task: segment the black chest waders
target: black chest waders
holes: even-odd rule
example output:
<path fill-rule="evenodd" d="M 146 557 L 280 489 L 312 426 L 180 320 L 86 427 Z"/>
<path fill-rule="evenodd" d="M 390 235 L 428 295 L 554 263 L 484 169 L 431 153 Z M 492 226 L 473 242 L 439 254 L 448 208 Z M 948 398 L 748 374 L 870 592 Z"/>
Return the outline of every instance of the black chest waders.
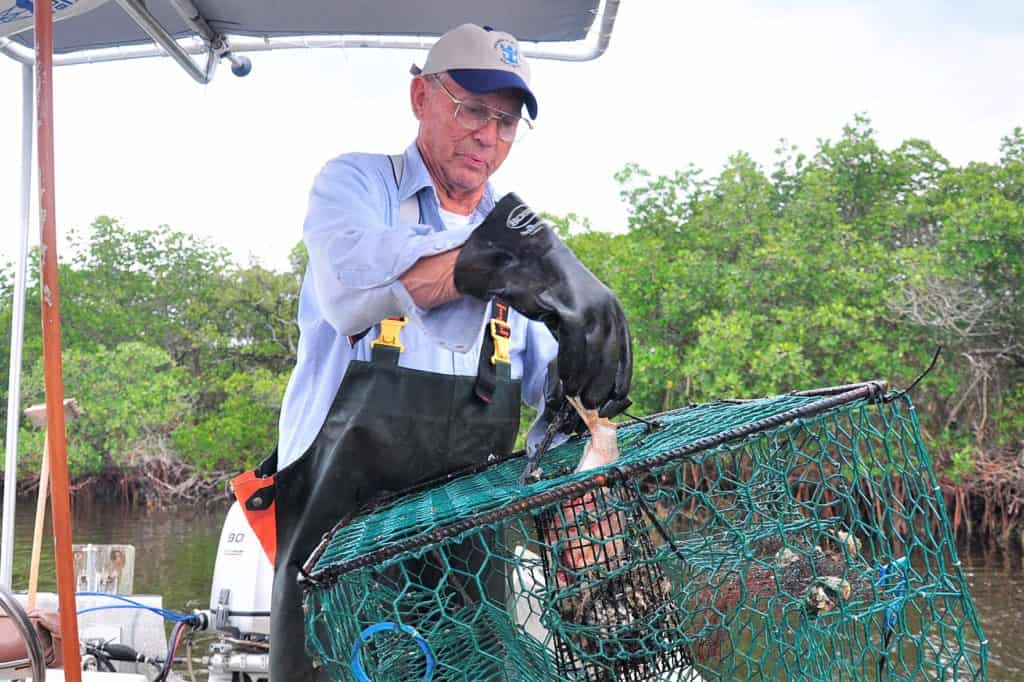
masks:
<path fill-rule="evenodd" d="M 278 471 L 274 452 L 255 472 L 247 472 L 233 482 L 237 496 L 262 541 L 275 566 L 271 615 L 270 673 L 272 682 L 285 682 L 328 679 L 324 671 L 314 665 L 307 650 L 299 570 L 323 536 L 342 520 L 376 498 L 484 461 L 491 454 L 510 454 L 519 428 L 520 382 L 510 379 L 508 308 L 495 300 L 483 341 L 479 376 L 456 376 L 400 367 L 397 363 L 403 348 L 398 335 L 405 319 L 382 320 L 379 337 L 372 343 L 371 361 L 351 361 L 318 436 L 300 458 Z M 459 593 L 460 599 L 490 599 L 503 604 L 507 578 L 497 573 L 482 580 L 487 595 Z M 428 582 L 441 577 L 444 567 L 431 565 L 428 557 L 405 566 Z M 467 573 L 474 573 L 486 554 L 469 541 L 461 557 Z M 416 196 L 402 203 L 402 222 L 419 222 Z M 392 156 L 397 182 L 402 169 Z"/>

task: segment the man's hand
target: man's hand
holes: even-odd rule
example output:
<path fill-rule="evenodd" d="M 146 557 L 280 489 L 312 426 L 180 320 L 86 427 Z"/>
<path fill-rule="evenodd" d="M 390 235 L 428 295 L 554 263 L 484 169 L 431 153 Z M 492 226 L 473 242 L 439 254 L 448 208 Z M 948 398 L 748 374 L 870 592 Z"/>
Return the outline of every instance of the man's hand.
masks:
<path fill-rule="evenodd" d="M 543 218 L 536 214 L 513 193 L 499 202 L 463 246 L 455 263 L 454 282 L 459 292 L 485 300 L 495 297 L 502 299 L 528 318 L 543 321 L 559 342 L 557 368 L 564 395 L 580 397 L 585 409 L 600 409 L 600 416 L 610 418 L 626 409 L 632 373 L 631 341 L 625 316 L 618 298 L 582 264 Z"/>

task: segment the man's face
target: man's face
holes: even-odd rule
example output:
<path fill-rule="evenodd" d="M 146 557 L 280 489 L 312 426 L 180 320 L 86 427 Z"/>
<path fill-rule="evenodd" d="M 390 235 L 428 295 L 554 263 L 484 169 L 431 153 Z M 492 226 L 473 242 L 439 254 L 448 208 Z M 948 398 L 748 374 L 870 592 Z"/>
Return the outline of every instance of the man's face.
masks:
<path fill-rule="evenodd" d="M 411 92 L 414 112 L 420 122 L 418 142 L 425 161 L 435 179 L 443 184 L 449 194 L 478 191 L 504 161 L 513 143 L 499 138 L 497 121 L 493 118 L 485 125 L 477 130 L 469 130 L 455 118 L 456 105 L 445 91 L 444 87 L 458 100 L 482 103 L 493 109 L 516 114 L 521 110 L 521 96 L 516 90 L 503 90 L 485 94 L 474 94 L 465 90 L 449 77 L 442 75 L 440 84 L 432 77 L 421 77 L 414 79 Z"/>

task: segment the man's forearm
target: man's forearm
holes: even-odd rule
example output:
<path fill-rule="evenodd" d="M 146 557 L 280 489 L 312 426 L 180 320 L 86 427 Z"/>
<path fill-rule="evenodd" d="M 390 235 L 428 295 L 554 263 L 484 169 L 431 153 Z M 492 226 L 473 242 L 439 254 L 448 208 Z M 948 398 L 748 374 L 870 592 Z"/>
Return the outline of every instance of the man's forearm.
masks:
<path fill-rule="evenodd" d="M 453 249 L 438 255 L 421 258 L 399 278 L 417 306 L 423 309 L 430 309 L 452 301 L 461 295 L 456 289 L 454 283 L 454 266 L 461 249 Z"/>

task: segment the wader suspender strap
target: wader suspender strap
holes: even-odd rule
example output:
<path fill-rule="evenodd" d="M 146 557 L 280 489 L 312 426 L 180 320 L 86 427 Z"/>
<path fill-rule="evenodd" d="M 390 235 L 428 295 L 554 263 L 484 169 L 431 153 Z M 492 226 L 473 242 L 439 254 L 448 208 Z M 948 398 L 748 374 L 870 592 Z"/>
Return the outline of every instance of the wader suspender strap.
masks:
<path fill-rule="evenodd" d="M 495 297 L 492 302 L 493 317 L 489 322 L 483 338 L 476 382 L 474 388 L 477 397 L 485 403 L 491 403 L 496 386 L 499 377 L 507 381 L 511 379 L 510 347 L 511 343 L 511 328 L 508 322 L 509 306 Z"/>
<path fill-rule="evenodd" d="M 420 220 L 420 211 L 417 194 L 415 194 L 400 202 L 399 211 L 400 224 L 418 224 Z M 404 168 L 404 159 L 402 155 L 389 155 L 396 186 L 399 188 Z M 371 330 L 367 329 L 348 337 L 352 347 Z M 380 343 L 391 345 L 385 338 L 385 331 L 382 324 L 382 331 L 381 338 L 373 342 L 372 347 Z M 403 320 L 402 324 L 396 329 L 393 338 L 397 343 L 397 330 L 406 324 L 403 318 L 388 318 L 392 320 Z M 399 343 L 397 347 L 399 352 L 404 349 Z M 394 360 L 397 364 L 397 352 Z"/>
<path fill-rule="evenodd" d="M 387 362 L 394 365 L 398 365 L 399 354 L 405 350 L 399 339 L 399 332 L 407 323 L 406 317 L 390 317 L 380 321 L 381 332 L 379 337 L 371 342 L 371 357 L 374 362 Z"/>
<path fill-rule="evenodd" d="M 403 224 L 418 224 L 420 221 L 420 210 L 417 196 L 415 194 L 400 202 L 399 212 L 400 222 Z M 391 162 L 394 177 L 396 183 L 396 187 L 400 187 L 400 183 L 403 175 L 404 165 L 404 159 L 402 155 L 391 155 L 389 158 Z"/>

